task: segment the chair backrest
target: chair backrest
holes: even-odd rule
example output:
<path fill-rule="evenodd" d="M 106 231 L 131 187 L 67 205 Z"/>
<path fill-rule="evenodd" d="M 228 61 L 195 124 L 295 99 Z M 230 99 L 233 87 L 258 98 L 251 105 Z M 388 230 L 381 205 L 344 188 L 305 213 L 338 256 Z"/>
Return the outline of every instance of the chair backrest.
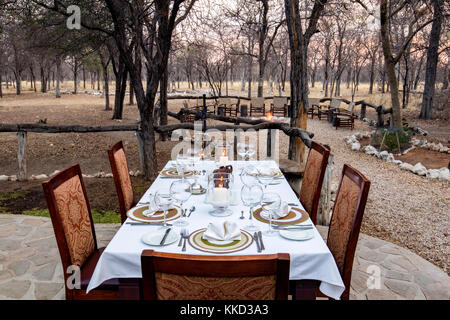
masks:
<path fill-rule="evenodd" d="M 330 108 L 339 108 L 341 104 L 342 101 L 337 99 L 332 99 L 330 103 Z"/>
<path fill-rule="evenodd" d="M 122 223 L 124 223 L 127 218 L 127 211 L 131 209 L 134 205 L 134 196 L 129 171 L 122 141 L 118 141 L 108 152 L 109 160 L 114 179 L 116 189 L 118 197 Z"/>
<path fill-rule="evenodd" d="M 283 300 L 287 300 L 288 292 L 290 259 L 289 254 L 284 253 L 269 255 L 227 256 L 215 256 L 193 255 L 162 253 L 151 250 L 144 250 L 141 256 L 143 292 L 144 300 Z"/>
<path fill-rule="evenodd" d="M 285 107 L 286 104 L 287 106 L 287 98 L 285 97 L 274 97 L 273 99 L 273 103 L 274 107 L 281 108 L 281 107 Z"/>
<path fill-rule="evenodd" d="M 94 225 L 84 183 L 79 165 L 74 165 L 52 177 L 49 181 L 42 183 L 54 231 L 64 270 L 73 265 L 82 267 L 91 254 L 97 250 L 97 246 Z M 64 272 L 65 280 L 70 275 L 66 272 Z"/>
<path fill-rule="evenodd" d="M 347 111 L 351 113 L 352 113 L 355 106 L 355 103 L 354 102 L 350 102 L 350 104 L 348 106 Z"/>
<path fill-rule="evenodd" d="M 361 224 L 370 187 L 370 181 L 365 178 L 360 172 L 348 165 L 344 163 L 340 184 L 338 189 L 330 223 L 327 242 L 328 247 L 333 255 L 341 275 L 346 288 L 340 299 L 349 299 L 351 277 L 353 262 Z"/>
<path fill-rule="evenodd" d="M 252 107 L 263 108 L 264 106 L 265 101 L 263 97 L 253 97 L 255 98 L 251 98 L 251 101 Z"/>
<path fill-rule="evenodd" d="M 329 158 L 330 150 L 319 144 L 313 141 L 309 152 L 307 160 L 301 188 L 299 198 L 306 211 L 308 212 L 313 223 L 316 224 L 317 213 L 323 181 Z"/>
<path fill-rule="evenodd" d="M 315 106 L 319 106 L 320 102 L 320 98 L 308 98 L 309 106 L 311 107 Z"/>

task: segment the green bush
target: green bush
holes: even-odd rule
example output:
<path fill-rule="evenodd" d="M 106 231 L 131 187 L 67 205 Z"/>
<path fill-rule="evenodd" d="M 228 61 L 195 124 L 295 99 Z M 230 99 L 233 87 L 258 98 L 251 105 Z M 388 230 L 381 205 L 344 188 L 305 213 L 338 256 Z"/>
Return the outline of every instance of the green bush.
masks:
<path fill-rule="evenodd" d="M 386 130 L 378 130 L 374 135 L 372 139 L 372 145 L 378 149 L 382 149 L 391 152 L 398 152 L 399 148 L 398 143 L 400 143 L 400 149 L 403 153 L 403 151 L 410 147 L 410 142 L 412 133 L 409 129 L 401 128 L 404 130 L 398 130 L 397 133 L 393 132 L 386 132 Z M 383 142 L 383 146 L 381 146 L 382 140 Z M 398 134 L 398 140 L 396 139 Z"/>

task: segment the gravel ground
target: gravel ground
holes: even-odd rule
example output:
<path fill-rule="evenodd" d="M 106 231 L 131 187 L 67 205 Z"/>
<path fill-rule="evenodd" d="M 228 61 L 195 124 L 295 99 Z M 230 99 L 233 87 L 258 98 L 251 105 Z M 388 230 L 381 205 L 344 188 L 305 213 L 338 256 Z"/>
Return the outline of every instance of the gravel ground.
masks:
<path fill-rule="evenodd" d="M 443 182 L 418 176 L 400 169 L 397 165 L 383 161 L 375 157 L 369 156 L 361 152 L 353 152 L 342 140 L 353 133 L 348 129 L 340 129 L 336 130 L 326 121 L 308 119 L 308 131 L 315 133 L 314 140 L 329 145 L 334 156 L 334 165 L 332 183 L 332 190 L 337 190 L 344 163 L 349 164 L 359 170 L 372 182 L 361 231 L 366 234 L 386 240 L 407 248 L 443 269 L 450 276 L 449 258 L 450 202 L 449 184 Z M 365 132 L 374 130 L 366 124 L 357 120 L 354 132 Z M 280 138 L 280 146 L 284 155 L 287 150 L 287 137 L 282 134 Z"/>

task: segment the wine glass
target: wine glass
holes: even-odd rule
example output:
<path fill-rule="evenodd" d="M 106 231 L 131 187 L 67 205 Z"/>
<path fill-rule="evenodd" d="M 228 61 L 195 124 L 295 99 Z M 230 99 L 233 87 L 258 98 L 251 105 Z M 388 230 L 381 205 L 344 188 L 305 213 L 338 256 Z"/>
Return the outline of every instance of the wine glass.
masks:
<path fill-rule="evenodd" d="M 155 204 L 160 208 L 158 209 L 163 210 L 164 217 L 163 228 L 168 228 L 169 226 L 167 222 L 166 221 L 166 217 L 168 210 L 170 210 L 173 206 L 173 199 L 171 195 L 169 194 L 165 194 L 160 191 L 159 191 L 155 193 Z"/>
<path fill-rule="evenodd" d="M 237 146 L 237 152 L 240 157 L 245 160 L 246 160 L 247 150 L 247 145 L 244 143 L 238 143 Z"/>
<path fill-rule="evenodd" d="M 187 171 L 188 160 L 188 158 L 185 154 L 181 153 L 177 155 L 176 163 L 176 167 L 179 177 L 180 175 L 183 180 L 185 176 L 185 172 Z"/>
<path fill-rule="evenodd" d="M 183 204 L 189 199 L 191 195 L 190 188 L 191 186 L 188 180 L 182 179 L 181 180 L 177 180 L 172 183 L 169 190 L 170 190 L 170 194 L 173 200 L 179 203 L 180 205 L 180 209 L 181 209 L 183 213 L 180 219 L 177 220 L 174 224 L 174 225 L 179 226 L 186 226 L 189 224 L 186 218 L 186 211 L 183 211 Z"/>
<path fill-rule="evenodd" d="M 257 176 L 258 170 L 252 165 L 248 165 L 250 166 L 247 166 L 242 169 L 240 177 L 241 177 L 241 182 L 245 185 L 251 185 L 256 184 L 258 183 L 258 179 Z"/>
<path fill-rule="evenodd" d="M 257 184 L 252 184 L 254 185 L 244 185 L 241 190 L 241 199 L 244 205 L 249 207 L 250 209 L 250 215 L 251 223 L 245 227 L 245 229 L 251 231 L 255 231 L 259 229 L 258 227 L 254 225 L 253 220 L 253 208 L 261 203 L 261 202 L 263 198 L 263 190 L 261 186 Z"/>
<path fill-rule="evenodd" d="M 250 160 L 252 156 L 256 153 L 256 149 L 254 144 L 249 143 L 247 147 L 247 154 L 248 160 Z"/>
<path fill-rule="evenodd" d="M 262 210 L 264 214 L 264 216 L 268 217 L 269 223 L 269 229 L 264 232 L 265 235 L 269 236 L 273 236 L 277 233 L 276 232 L 272 227 L 273 216 L 274 212 L 280 210 L 281 203 L 281 199 L 279 195 L 276 193 L 271 192 L 267 192 L 263 194 L 262 203 Z"/>
<path fill-rule="evenodd" d="M 257 177 L 258 181 L 263 185 L 265 190 L 266 190 L 268 185 L 273 181 L 274 177 L 273 171 L 271 169 L 265 168 L 258 168 L 257 171 L 258 172 Z"/>

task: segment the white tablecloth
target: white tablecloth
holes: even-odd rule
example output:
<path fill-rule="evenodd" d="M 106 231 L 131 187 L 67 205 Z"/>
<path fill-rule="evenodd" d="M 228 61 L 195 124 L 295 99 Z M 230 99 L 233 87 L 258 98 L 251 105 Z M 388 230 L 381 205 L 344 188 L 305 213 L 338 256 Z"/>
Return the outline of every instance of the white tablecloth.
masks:
<path fill-rule="evenodd" d="M 335 299 L 339 299 L 345 288 L 333 256 L 324 242 L 316 228 L 314 228 L 314 238 L 306 241 L 293 241 L 282 238 L 279 234 L 272 237 L 263 236 L 265 249 L 261 254 L 290 253 L 290 280 L 297 280 L 308 279 L 321 281 L 320 288 L 321 292 Z M 153 247 L 145 244 L 141 241 L 142 235 L 161 227 L 155 226 L 134 226 L 124 223 L 104 251 L 96 267 L 88 287 L 88 292 L 100 285 L 107 280 L 115 278 L 142 278 L 140 257 L 143 250 L 148 249 L 153 249 L 157 251 L 172 253 L 182 253 L 181 248 L 177 246 L 178 242 L 162 247 Z M 233 211 L 233 215 L 225 218 L 213 217 L 209 213 L 213 206 L 204 203 L 205 195 L 192 195 L 183 207 L 189 208 L 195 205 L 196 209 L 188 220 L 190 224 L 186 227 L 190 232 L 207 227 L 209 222 L 228 220 L 236 222 L 243 227 L 249 224 L 249 209 L 242 204 L 230 207 Z M 282 177 L 279 184 L 267 186 L 268 190 L 279 193 L 283 201 L 290 203 L 299 203 L 298 199 L 286 180 Z M 242 185 L 239 175 L 240 168 L 249 164 L 277 167 L 275 161 L 232 161 L 235 175 L 235 184 L 239 189 Z M 168 193 L 169 187 L 174 179 L 170 179 L 158 177 L 144 195 L 141 200 L 147 199 L 149 194 L 161 190 Z M 258 254 L 256 245 L 252 245 L 248 248 L 228 255 L 247 255 Z M 198 168 L 207 170 L 217 166 L 213 161 L 202 161 Z M 209 253 L 198 251 L 188 245 L 185 254 L 209 255 Z M 268 224 L 263 223 L 253 218 L 253 222 L 263 231 L 268 228 Z M 246 220 L 238 219 L 243 209 Z M 170 161 L 165 168 L 173 167 L 174 163 Z M 180 231 L 182 227 L 174 227 L 175 231 Z M 304 223 L 311 223 L 310 219 Z"/>

